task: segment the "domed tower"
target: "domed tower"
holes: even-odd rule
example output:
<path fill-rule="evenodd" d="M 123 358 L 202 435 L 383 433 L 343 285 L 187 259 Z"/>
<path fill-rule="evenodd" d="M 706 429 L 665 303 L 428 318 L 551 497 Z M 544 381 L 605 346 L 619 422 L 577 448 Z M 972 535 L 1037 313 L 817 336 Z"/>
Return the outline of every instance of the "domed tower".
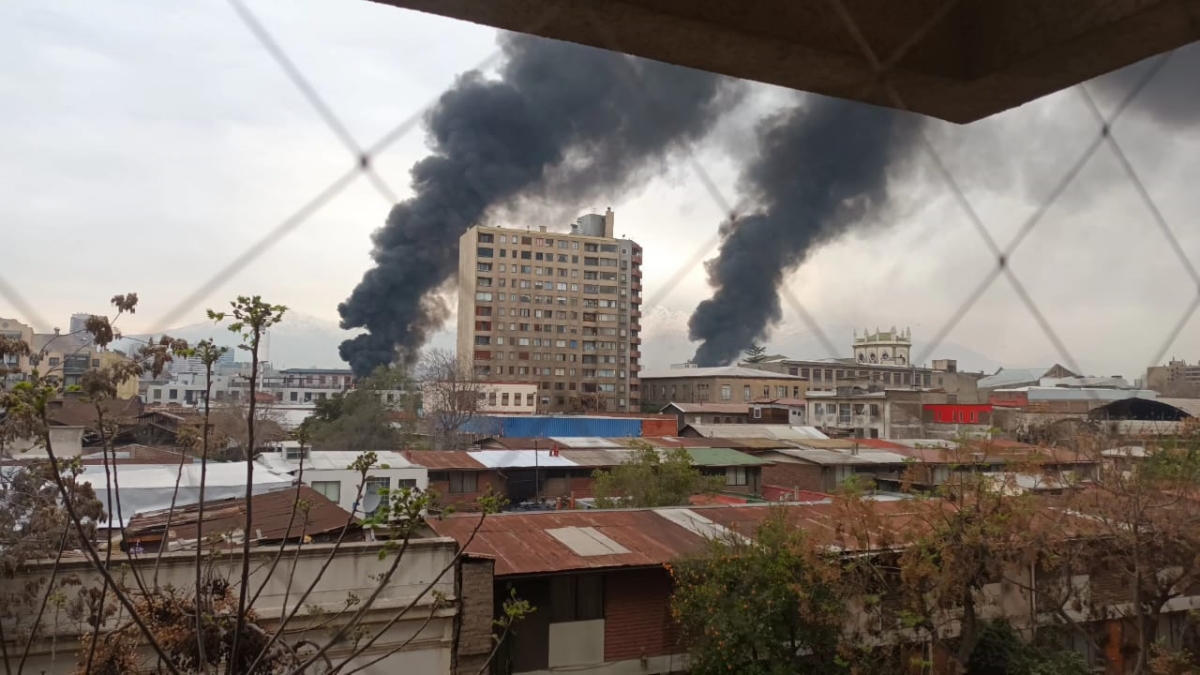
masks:
<path fill-rule="evenodd" d="M 855 362 L 866 364 L 904 366 L 910 365 L 911 353 L 911 330 L 907 328 L 903 331 L 899 331 L 893 326 L 890 331 L 881 331 L 877 328 L 873 333 L 865 328 L 861 337 L 855 330 L 853 347 Z"/>

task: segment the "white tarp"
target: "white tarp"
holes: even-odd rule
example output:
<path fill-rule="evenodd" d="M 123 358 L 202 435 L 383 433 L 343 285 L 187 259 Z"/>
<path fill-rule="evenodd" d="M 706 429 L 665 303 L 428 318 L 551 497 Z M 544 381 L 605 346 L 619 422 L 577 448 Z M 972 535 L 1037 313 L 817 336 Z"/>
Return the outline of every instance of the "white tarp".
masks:
<path fill-rule="evenodd" d="M 173 500 L 177 507 L 199 503 L 202 465 L 198 464 L 184 464 L 180 474 L 180 466 L 117 464 L 108 466 L 108 476 L 104 466 L 87 466 L 80 478 L 81 482 L 90 483 L 109 516 L 109 522 L 115 526 L 119 515 L 126 522 L 137 512 L 170 508 L 178 479 L 178 493 Z M 241 462 L 219 463 L 209 462 L 204 477 L 204 493 L 205 501 L 244 497 L 246 492 L 246 465 Z M 257 464 L 254 471 L 253 495 L 291 487 L 293 478 L 279 474 Z M 112 473 L 115 485 L 111 513 L 109 507 L 109 478 Z"/>

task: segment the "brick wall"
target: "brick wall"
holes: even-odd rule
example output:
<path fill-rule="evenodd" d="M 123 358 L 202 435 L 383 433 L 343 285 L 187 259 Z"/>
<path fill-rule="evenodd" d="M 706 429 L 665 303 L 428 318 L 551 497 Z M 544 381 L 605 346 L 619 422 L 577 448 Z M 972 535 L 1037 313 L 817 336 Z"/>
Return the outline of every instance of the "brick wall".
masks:
<path fill-rule="evenodd" d="M 458 511 L 472 511 L 477 510 L 477 503 L 480 497 L 489 493 L 489 487 L 494 494 L 502 495 L 506 494 L 506 485 L 503 477 L 496 472 L 486 471 L 478 473 L 477 479 L 476 492 L 468 493 L 451 493 L 449 481 L 430 481 L 429 489 L 438 493 L 438 505 L 443 507 L 452 506 Z"/>
<path fill-rule="evenodd" d="M 779 462 L 771 466 L 764 466 L 762 470 L 762 482 L 765 484 L 783 487 L 791 489 L 797 487 L 802 490 L 817 492 L 828 492 L 833 489 L 835 485 L 827 485 L 822 466 L 811 464 L 803 464 Z"/>
<path fill-rule="evenodd" d="M 668 655 L 684 651 L 678 645 L 678 630 L 670 616 L 670 577 L 663 568 L 623 571 L 607 574 L 605 580 L 605 661 L 610 662 Z"/>
<path fill-rule="evenodd" d="M 459 614 L 456 618 L 454 644 L 454 675 L 474 675 L 480 671 L 489 657 L 494 645 L 492 636 L 494 603 L 493 595 L 494 575 L 494 560 L 486 558 L 464 557 L 459 564 L 458 573 Z"/>

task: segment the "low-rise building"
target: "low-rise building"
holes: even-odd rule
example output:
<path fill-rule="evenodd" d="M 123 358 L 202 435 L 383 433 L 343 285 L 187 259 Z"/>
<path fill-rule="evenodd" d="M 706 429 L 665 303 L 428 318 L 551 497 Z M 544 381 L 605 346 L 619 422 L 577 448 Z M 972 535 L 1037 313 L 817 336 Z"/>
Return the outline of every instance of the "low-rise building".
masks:
<path fill-rule="evenodd" d="M 674 403 L 748 404 L 759 399 L 792 398 L 803 398 L 808 388 L 808 382 L 799 376 L 738 365 L 708 368 L 677 368 L 642 372 L 643 402 L 659 407 Z"/>
<path fill-rule="evenodd" d="M 372 515 L 382 502 L 384 491 L 408 487 L 424 490 L 429 488 L 428 469 L 410 462 L 403 454 L 390 451 L 376 451 L 376 464 L 367 472 L 365 484 L 361 473 L 350 467 L 362 453 L 350 451 L 319 451 L 306 448 L 293 441 L 286 441 L 275 445 L 278 451 L 262 453 L 257 460 L 273 472 L 294 477 L 323 495 L 347 511 L 355 514 Z"/>
<path fill-rule="evenodd" d="M 809 391 L 835 391 L 839 388 L 850 386 L 866 389 L 875 388 L 900 388 L 938 390 L 945 393 L 952 402 L 971 403 L 980 402 L 976 383 L 983 373 L 960 372 L 956 360 L 948 359 L 934 360 L 930 366 L 914 364 L 911 359 L 911 331 L 897 331 L 894 327 L 889 331 L 864 331 L 862 335 L 855 333 L 852 348 L 853 355 L 847 358 L 797 359 L 775 356 L 752 363 L 738 364 L 742 367 L 788 374 L 806 379 Z"/>
<path fill-rule="evenodd" d="M 678 428 L 691 424 L 717 424 L 748 423 L 751 418 L 750 405 L 745 403 L 694 403 L 672 402 L 662 408 L 660 412 L 666 414 L 673 414 L 678 418 Z"/>
<path fill-rule="evenodd" d="M 481 496 L 490 493 L 505 497 L 511 508 L 571 508 L 574 500 L 591 498 L 595 471 L 607 471 L 630 460 L 632 452 L 628 447 L 614 446 L 608 442 L 579 444 L 578 449 L 563 449 L 554 438 L 543 440 L 541 447 L 463 451 L 407 451 L 406 455 L 413 463 L 428 469 L 430 488 L 439 494 L 439 506 L 471 510 Z M 693 465 L 704 475 L 724 477 L 722 492 L 754 496 L 762 493 L 762 468 L 771 462 L 729 448 L 685 447 Z"/>

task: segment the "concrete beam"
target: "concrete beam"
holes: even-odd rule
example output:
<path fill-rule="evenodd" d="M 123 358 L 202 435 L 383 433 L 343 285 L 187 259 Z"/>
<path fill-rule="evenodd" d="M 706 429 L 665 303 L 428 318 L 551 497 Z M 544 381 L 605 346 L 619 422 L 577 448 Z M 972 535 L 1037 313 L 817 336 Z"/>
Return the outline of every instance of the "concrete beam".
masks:
<path fill-rule="evenodd" d="M 505 29 L 540 35 L 789 88 L 910 110 L 957 123 L 971 122 L 1200 39 L 1200 0 L 1077 0 L 1073 2 L 1023 0 L 840 0 L 867 43 L 883 62 L 902 50 L 889 77 L 896 94 L 882 88 L 869 61 L 832 0 L 465 0 L 371 0 Z"/>

